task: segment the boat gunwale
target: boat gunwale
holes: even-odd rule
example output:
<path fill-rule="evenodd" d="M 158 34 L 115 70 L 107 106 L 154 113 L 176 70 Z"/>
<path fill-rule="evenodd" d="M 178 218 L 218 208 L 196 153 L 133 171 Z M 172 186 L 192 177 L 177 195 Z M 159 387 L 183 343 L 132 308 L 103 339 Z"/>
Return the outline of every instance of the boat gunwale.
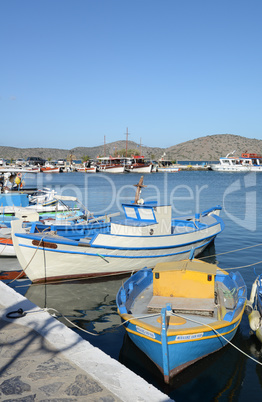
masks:
<path fill-rule="evenodd" d="M 234 318 L 231 322 L 223 320 L 217 320 L 212 324 L 212 328 L 208 327 L 208 325 L 201 325 L 193 327 L 186 329 L 179 329 L 175 330 L 168 328 L 167 333 L 167 337 L 171 337 L 181 335 L 191 335 L 196 333 L 204 332 L 202 333 L 215 332 L 213 331 L 233 326 L 231 330 L 221 335 L 224 335 L 232 332 L 235 328 L 239 326 L 243 312 L 245 308 L 245 302 L 242 308 L 238 315 Z M 118 313 L 124 321 L 128 320 L 128 324 L 124 324 L 128 332 L 131 332 L 137 336 L 145 337 L 147 339 L 154 341 L 154 339 L 146 336 L 138 332 L 128 328 L 129 323 L 152 332 L 157 335 L 161 336 L 161 323 L 159 328 L 151 324 L 148 324 L 133 316 L 132 314 L 124 313 L 121 314 L 118 308 Z M 215 333 L 214 335 L 198 339 L 180 340 L 169 341 L 168 344 L 181 343 L 194 341 L 198 341 L 215 337 L 220 336 Z M 182 315 L 178 314 L 173 314 L 176 316 L 186 318 Z M 239 321 L 237 325 L 234 324 Z M 159 312 L 159 316 L 161 315 Z"/>

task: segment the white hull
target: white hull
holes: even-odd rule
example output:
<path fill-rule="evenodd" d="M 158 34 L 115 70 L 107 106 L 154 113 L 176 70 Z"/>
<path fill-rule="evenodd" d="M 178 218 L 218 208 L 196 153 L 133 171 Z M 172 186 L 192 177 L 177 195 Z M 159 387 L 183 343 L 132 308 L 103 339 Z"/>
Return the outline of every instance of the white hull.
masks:
<path fill-rule="evenodd" d="M 3 167 L 0 166 L 0 173 L 36 173 L 40 172 L 40 167 L 21 167 L 23 168 L 7 166 Z"/>
<path fill-rule="evenodd" d="M 131 166 L 130 168 L 126 169 L 128 172 L 135 173 L 151 173 L 152 169 L 152 165 L 148 165 L 150 166 L 139 167 Z"/>
<path fill-rule="evenodd" d="M 23 230 L 19 221 L 12 221 L 13 242 L 18 260 L 26 274 L 32 282 L 92 276 L 102 276 L 139 270 L 146 266 L 153 267 L 156 263 L 173 261 L 188 258 L 193 248 L 198 256 L 222 229 L 219 223 L 204 229 L 186 233 L 163 236 L 147 236 L 143 237 L 110 235 L 98 234 L 91 243 L 75 242 L 59 237 L 51 237 L 47 234 L 44 239 L 42 234 L 35 234 L 34 238 L 23 235 Z M 46 244 L 40 243 L 41 238 Z"/>
<path fill-rule="evenodd" d="M 218 171 L 237 172 L 255 172 L 262 171 L 262 166 L 223 166 L 219 164 L 213 164 L 209 167 L 214 171 Z"/>
<path fill-rule="evenodd" d="M 88 173 L 95 173 L 97 172 L 97 168 L 96 167 L 86 168 L 82 167 L 84 168 L 77 168 L 78 173 L 79 172 Z"/>
<path fill-rule="evenodd" d="M 159 167 L 158 170 L 158 172 L 179 172 L 180 169 L 178 168 L 174 168 L 170 167 L 166 168 L 162 167 L 164 168 Z"/>
<path fill-rule="evenodd" d="M 65 211 L 68 210 L 60 205 L 54 206 L 56 205 L 44 206 L 40 204 L 39 205 L 35 204 L 36 205 L 31 205 L 26 207 L 8 206 L 4 207 L 0 207 L 0 214 L 6 215 L 9 214 L 14 215 L 17 213 L 25 213 L 31 211 L 36 212 L 41 214 L 44 213 L 53 213 Z"/>
<path fill-rule="evenodd" d="M 211 164 L 210 166 L 211 170 L 217 171 L 238 172 L 262 172 L 262 156 L 255 154 L 244 153 L 239 157 L 234 157 L 229 154 L 225 157 L 220 158 L 218 164 Z M 231 153 L 233 155 L 235 151 Z"/>
<path fill-rule="evenodd" d="M 112 166 L 113 167 L 109 166 L 99 166 L 98 168 L 99 172 L 108 173 L 123 173 L 124 171 L 124 166 L 114 166 L 116 167 Z"/>

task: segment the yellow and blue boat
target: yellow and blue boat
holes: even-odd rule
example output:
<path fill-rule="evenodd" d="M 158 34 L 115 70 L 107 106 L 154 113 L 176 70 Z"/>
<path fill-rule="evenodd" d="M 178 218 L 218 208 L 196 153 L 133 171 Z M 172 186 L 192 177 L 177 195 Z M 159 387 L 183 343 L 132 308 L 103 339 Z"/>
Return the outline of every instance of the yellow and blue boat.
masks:
<path fill-rule="evenodd" d="M 169 384 L 170 378 L 198 360 L 224 347 L 234 336 L 241 321 L 244 312 L 247 296 L 247 290 L 244 280 L 239 272 L 226 272 L 215 265 L 195 259 L 181 261 L 158 263 L 153 270 L 146 268 L 139 271 L 129 278 L 119 289 L 116 300 L 119 313 L 123 321 L 127 332 L 132 341 L 152 360 L 163 374 L 165 382 Z"/>

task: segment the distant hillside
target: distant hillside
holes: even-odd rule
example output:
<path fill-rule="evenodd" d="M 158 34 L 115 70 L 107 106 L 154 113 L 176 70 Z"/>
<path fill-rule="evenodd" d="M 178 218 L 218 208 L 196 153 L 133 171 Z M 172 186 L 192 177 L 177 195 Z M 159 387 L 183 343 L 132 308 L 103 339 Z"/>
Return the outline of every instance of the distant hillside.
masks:
<path fill-rule="evenodd" d="M 252 139 L 230 134 L 218 134 L 209 136 L 202 137 L 167 148 L 165 152 L 171 159 L 175 158 L 177 160 L 208 160 L 206 161 L 218 160 L 220 157 L 225 156 L 230 152 L 235 151 L 235 155 L 240 156 L 242 152 L 248 151 L 249 152 L 262 154 L 262 140 Z"/>
<path fill-rule="evenodd" d="M 210 161 L 217 160 L 221 157 L 235 150 L 235 155 L 240 155 L 245 151 L 262 154 L 262 140 L 252 139 L 230 134 L 217 134 L 199 138 L 178 144 L 165 149 L 146 146 L 142 146 L 142 153 L 146 158 L 158 160 L 165 153 L 165 159 L 177 160 L 200 161 Z M 30 156 L 37 156 L 46 159 L 65 159 L 72 155 L 73 159 L 81 159 L 84 155 L 88 155 L 92 159 L 96 159 L 97 156 L 104 156 L 104 151 L 106 156 L 122 153 L 125 155 L 126 141 L 122 140 L 94 147 L 78 147 L 68 150 L 64 149 L 44 148 L 19 148 L 0 146 L 0 158 L 9 159 L 26 158 Z M 140 152 L 140 145 L 132 141 L 128 141 L 128 149 Z"/>

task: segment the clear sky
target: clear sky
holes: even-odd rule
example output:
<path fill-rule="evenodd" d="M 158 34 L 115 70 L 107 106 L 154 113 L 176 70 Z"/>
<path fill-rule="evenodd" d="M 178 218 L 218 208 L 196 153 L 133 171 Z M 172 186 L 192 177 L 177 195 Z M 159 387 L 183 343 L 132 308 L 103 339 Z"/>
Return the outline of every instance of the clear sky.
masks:
<path fill-rule="evenodd" d="M 103 144 L 105 135 L 107 143 L 124 139 L 127 126 L 130 133 L 129 139 L 148 146 L 167 147 L 192 139 L 208 135 L 229 133 L 262 140 L 262 0 L 0 0 L 0 145 L 20 147 L 45 147 L 69 149 L 80 146 L 94 146 Z"/>

